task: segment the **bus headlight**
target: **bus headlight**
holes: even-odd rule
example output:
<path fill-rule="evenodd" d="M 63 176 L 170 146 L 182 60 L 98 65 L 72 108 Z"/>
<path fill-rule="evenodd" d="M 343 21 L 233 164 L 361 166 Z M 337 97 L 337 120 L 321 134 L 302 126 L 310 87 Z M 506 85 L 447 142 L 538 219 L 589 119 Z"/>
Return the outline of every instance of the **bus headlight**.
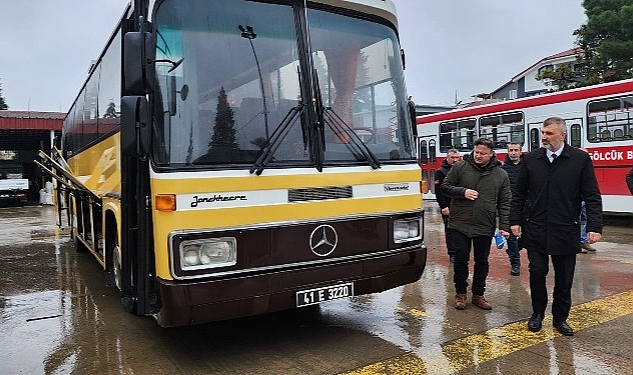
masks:
<path fill-rule="evenodd" d="M 179 249 L 182 270 L 192 270 L 208 268 L 222 267 L 231 266 L 236 264 L 236 238 L 215 238 L 213 239 L 208 239 L 189 241 L 184 241 L 180 244 Z"/>
<path fill-rule="evenodd" d="M 421 235 L 422 231 L 421 226 L 421 218 L 417 217 L 415 218 L 394 220 L 394 224 L 393 226 L 394 230 L 393 234 L 394 242 L 397 243 L 406 242 L 421 239 Z"/>

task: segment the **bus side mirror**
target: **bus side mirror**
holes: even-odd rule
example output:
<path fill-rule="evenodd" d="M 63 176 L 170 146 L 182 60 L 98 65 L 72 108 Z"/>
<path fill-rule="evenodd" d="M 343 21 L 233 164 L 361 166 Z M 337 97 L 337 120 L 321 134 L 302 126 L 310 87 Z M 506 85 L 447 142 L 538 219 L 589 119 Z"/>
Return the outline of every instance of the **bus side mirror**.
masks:
<path fill-rule="evenodd" d="M 417 122 L 416 117 L 417 115 L 415 102 L 409 97 L 408 101 L 407 99 L 407 104 L 409 112 L 411 123 L 413 134 L 417 139 L 418 132 L 417 134 Z"/>
<path fill-rule="evenodd" d="M 135 157 L 146 157 L 149 153 L 151 129 L 149 122 L 149 107 L 147 99 L 143 96 L 124 96 L 121 100 L 121 146 L 123 155 Z"/>
<path fill-rule="evenodd" d="M 129 32 L 124 35 L 123 50 L 123 69 L 124 95 L 145 95 L 153 90 L 155 71 L 155 50 L 154 35 L 148 32 Z"/>

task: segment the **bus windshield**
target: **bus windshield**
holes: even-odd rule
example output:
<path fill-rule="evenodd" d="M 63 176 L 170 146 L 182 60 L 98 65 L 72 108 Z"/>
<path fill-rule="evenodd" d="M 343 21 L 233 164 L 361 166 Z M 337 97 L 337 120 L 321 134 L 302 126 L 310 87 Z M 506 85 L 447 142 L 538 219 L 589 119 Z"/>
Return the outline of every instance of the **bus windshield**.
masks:
<path fill-rule="evenodd" d="M 193 168 L 218 165 L 250 168 L 271 143 L 275 142 L 268 166 L 311 166 L 313 158 L 304 113 L 311 100 L 302 100 L 301 82 L 312 74 L 322 117 L 324 164 L 357 163 L 366 165 L 367 161 L 358 159 L 359 142 L 379 161 L 410 160 L 414 158 L 411 124 L 406 104 L 402 63 L 395 31 L 386 25 L 314 9 L 307 10 L 310 57 L 315 72 L 300 72 L 300 53 L 292 6 L 248 1 L 223 0 L 209 1 L 164 0 L 157 8 L 153 23 L 156 29 L 156 88 L 153 108 L 155 112 L 151 159 L 158 167 Z"/>

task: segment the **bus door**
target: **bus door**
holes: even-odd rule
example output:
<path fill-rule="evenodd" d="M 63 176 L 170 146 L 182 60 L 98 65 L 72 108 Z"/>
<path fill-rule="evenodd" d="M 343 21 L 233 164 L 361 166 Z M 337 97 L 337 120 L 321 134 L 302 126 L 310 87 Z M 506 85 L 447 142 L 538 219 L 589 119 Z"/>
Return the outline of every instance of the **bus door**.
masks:
<path fill-rule="evenodd" d="M 582 140 L 587 138 L 582 136 L 584 133 L 582 124 L 583 124 L 582 118 L 566 118 L 565 120 L 567 127 L 567 131 L 566 142 L 570 145 L 577 148 L 583 148 L 584 146 Z"/>
<path fill-rule="evenodd" d="M 418 155 L 422 176 L 422 180 L 426 185 L 426 191 L 423 192 L 425 198 L 430 194 L 434 195 L 434 178 L 437 150 L 437 143 L 434 136 L 424 136 L 418 138 Z"/>
<path fill-rule="evenodd" d="M 530 152 L 541 147 L 541 132 L 542 122 L 529 122 L 528 125 L 528 138 L 527 147 L 528 147 L 527 151 Z"/>

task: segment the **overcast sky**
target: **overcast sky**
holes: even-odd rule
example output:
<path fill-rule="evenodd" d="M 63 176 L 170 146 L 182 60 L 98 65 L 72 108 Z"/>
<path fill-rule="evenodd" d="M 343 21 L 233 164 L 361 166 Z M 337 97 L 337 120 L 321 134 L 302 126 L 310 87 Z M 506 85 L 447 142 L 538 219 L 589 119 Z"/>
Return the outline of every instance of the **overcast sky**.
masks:
<path fill-rule="evenodd" d="M 542 58 L 574 47 L 573 31 L 587 20 L 579 0 L 395 0 L 400 20 L 400 36 L 407 60 L 406 78 L 409 93 L 417 104 L 452 105 L 457 94 L 458 100 L 468 101 L 472 95 L 493 91 Z M 3 97 L 11 110 L 55 111 L 66 112 L 84 81 L 91 61 L 97 57 L 129 0 L 0 0 L 0 81 Z"/>

